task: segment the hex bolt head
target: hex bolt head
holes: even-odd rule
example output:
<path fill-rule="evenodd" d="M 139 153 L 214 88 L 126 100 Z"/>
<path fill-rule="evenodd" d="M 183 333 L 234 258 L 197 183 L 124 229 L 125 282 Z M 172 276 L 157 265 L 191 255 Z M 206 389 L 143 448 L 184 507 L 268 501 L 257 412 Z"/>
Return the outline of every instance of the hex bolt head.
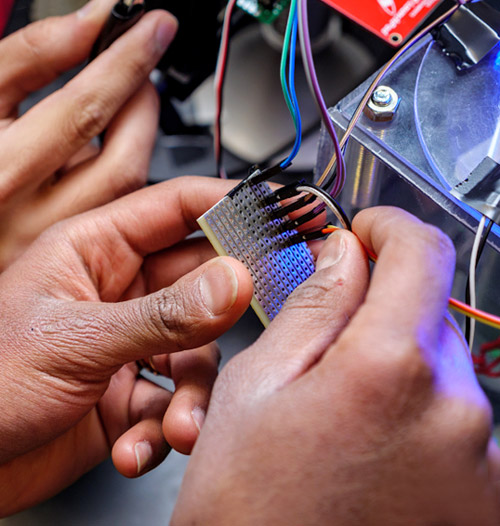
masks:
<path fill-rule="evenodd" d="M 387 86 L 379 86 L 373 93 L 368 103 L 364 109 L 364 114 L 373 121 L 380 122 L 384 122 L 391 121 L 394 117 L 401 101 L 401 99 L 393 89 Z"/>

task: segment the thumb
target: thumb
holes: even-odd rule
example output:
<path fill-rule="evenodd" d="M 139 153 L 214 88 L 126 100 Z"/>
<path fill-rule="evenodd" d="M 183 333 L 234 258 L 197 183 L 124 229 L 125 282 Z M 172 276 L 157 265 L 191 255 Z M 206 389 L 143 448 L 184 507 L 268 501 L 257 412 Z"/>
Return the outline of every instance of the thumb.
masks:
<path fill-rule="evenodd" d="M 302 374 L 318 361 L 327 348 L 335 341 L 363 300 L 367 289 L 369 277 L 369 268 L 364 250 L 356 236 L 350 232 L 338 230 L 332 234 L 323 245 L 316 263 L 316 272 L 290 295 L 280 312 L 255 344 L 235 358 L 232 368 L 242 372 L 241 383 L 249 381 L 253 392 L 257 391 L 258 396 L 273 392 Z"/>
<path fill-rule="evenodd" d="M 228 257 L 222 257 L 213 259 L 180 279 L 171 286 L 144 297 L 118 303 L 93 303 L 81 302 L 74 305 L 77 310 L 72 317 L 78 320 L 70 330 L 78 332 L 90 325 L 92 332 L 91 337 L 79 334 L 73 334 L 70 341 L 86 342 L 80 345 L 82 356 L 91 367 L 97 366 L 103 373 L 129 362 L 157 354 L 170 353 L 202 346 L 214 340 L 230 328 L 241 316 L 249 305 L 253 290 L 252 280 L 246 268 L 240 262 Z"/>

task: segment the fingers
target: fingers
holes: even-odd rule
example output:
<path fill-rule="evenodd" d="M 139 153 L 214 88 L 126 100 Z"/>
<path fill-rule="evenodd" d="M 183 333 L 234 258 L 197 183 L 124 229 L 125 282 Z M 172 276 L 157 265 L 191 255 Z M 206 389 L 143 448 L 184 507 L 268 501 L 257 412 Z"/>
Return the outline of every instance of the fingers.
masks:
<path fill-rule="evenodd" d="M 50 217 L 52 223 L 64 218 L 99 206 L 143 186 L 147 179 L 151 155 L 156 136 L 158 115 L 158 99 L 153 86 L 148 81 L 127 103 L 114 119 L 107 131 L 104 147 L 99 156 L 95 156 L 75 167 L 45 193 L 39 199 L 47 210 L 43 217 Z"/>
<path fill-rule="evenodd" d="M 161 251 L 183 240 L 194 231 L 199 229 L 196 219 L 210 208 L 228 192 L 235 185 L 234 181 L 212 179 L 200 177 L 181 177 L 136 192 L 78 218 L 73 219 L 66 226 L 66 231 L 80 255 L 88 266 L 92 268 L 92 260 L 99 249 L 107 253 L 110 246 L 116 246 L 118 240 L 125 241 L 127 248 L 142 256 Z M 109 279 L 104 274 L 104 269 L 95 268 L 96 278 L 101 284 Z M 82 226 L 85 222 L 85 236 L 82 236 Z"/>
<path fill-rule="evenodd" d="M 164 369 L 168 361 L 169 371 L 165 371 L 174 381 L 176 386 L 175 395 L 145 380 L 138 380 L 130 401 L 130 419 L 132 427 L 117 439 L 112 449 L 112 458 L 117 470 L 125 476 L 134 477 L 144 474 L 162 462 L 172 447 L 181 453 L 190 454 L 203 423 L 212 388 L 216 378 L 220 352 L 214 343 L 198 349 L 186 351 L 171 356 L 167 355 L 156 358 L 155 365 L 159 370 Z M 158 363 L 164 361 L 164 366 Z"/>
<path fill-rule="evenodd" d="M 350 334 L 360 336 L 380 345 L 404 347 L 405 343 L 414 344 L 421 349 L 426 347 L 433 348 L 439 337 L 443 320 L 447 307 L 454 271 L 455 253 L 450 240 L 440 231 L 434 227 L 424 224 L 410 214 L 398 209 L 387 207 L 380 207 L 366 210 L 357 215 L 353 224 L 354 231 L 367 248 L 374 251 L 378 256 L 369 291 L 365 303 L 350 328 Z M 372 329 L 369 333 L 360 329 L 368 323 Z"/>
<path fill-rule="evenodd" d="M 170 355 L 171 376 L 176 386 L 174 395 L 163 420 L 163 433 L 169 444 L 178 451 L 185 454 L 190 453 L 197 439 L 204 421 L 213 385 L 217 376 L 218 365 L 220 356 L 216 343 L 201 348 Z"/>
<path fill-rule="evenodd" d="M 45 99 L 16 121 L 6 130 L 2 158 L 10 168 L 4 182 L 5 192 L 11 191 L 12 179 L 19 185 L 31 180 L 41 181 L 59 168 L 75 153 L 105 128 L 116 113 L 132 94 L 143 84 L 174 36 L 176 28 L 175 18 L 163 11 L 154 11 L 146 15 L 133 27 L 65 86 Z M 23 155 L 30 150 L 30 155 Z"/>
<path fill-rule="evenodd" d="M 76 320 L 74 325 L 69 321 L 67 329 L 71 350 L 70 360 L 75 360 L 82 365 L 82 372 L 92 370 L 94 374 L 107 376 L 121 365 L 156 354 L 171 353 L 200 346 L 212 341 L 229 329 L 239 318 L 249 305 L 253 289 L 251 277 L 244 266 L 235 260 L 226 257 L 215 259 L 183 277 L 172 286 L 145 297 L 113 304 L 82 302 L 66 304 L 59 315 L 68 320 Z"/>
<path fill-rule="evenodd" d="M 324 244 L 318 258 L 316 272 L 290 295 L 281 311 L 255 345 L 231 361 L 229 375 L 240 375 L 242 382 L 246 382 L 252 386 L 252 391 L 261 395 L 278 389 L 302 374 L 316 362 L 347 324 L 363 300 L 368 283 L 369 273 L 367 260 L 363 249 L 356 237 L 350 232 L 339 230 L 332 234 Z"/>
<path fill-rule="evenodd" d="M 75 66 L 87 58 L 104 22 L 108 17 L 115 0 L 96 0 L 87 4 L 85 11 L 58 18 L 50 18 L 31 24 L 7 37 L 0 44 L 0 94 L 0 119 L 8 117 L 27 94 L 39 89 L 52 81 L 63 72 Z"/>
<path fill-rule="evenodd" d="M 136 383 L 130 401 L 129 417 L 132 427 L 119 437 L 112 449 L 112 459 L 117 470 L 126 477 L 137 477 L 151 470 L 163 461 L 171 449 L 163 436 L 161 422 L 172 397 L 171 393 L 146 380 L 140 379 Z"/>

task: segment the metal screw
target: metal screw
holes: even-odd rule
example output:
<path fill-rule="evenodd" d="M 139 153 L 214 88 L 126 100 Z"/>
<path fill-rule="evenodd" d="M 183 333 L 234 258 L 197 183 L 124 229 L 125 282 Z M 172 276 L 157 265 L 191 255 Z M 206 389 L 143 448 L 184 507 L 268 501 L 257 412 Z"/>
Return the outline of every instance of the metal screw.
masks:
<path fill-rule="evenodd" d="M 391 88 L 387 86 L 379 86 L 373 93 L 364 110 L 364 114 L 370 119 L 377 122 L 384 122 L 391 121 L 394 117 L 400 104 L 401 100 L 397 93 Z"/>
<path fill-rule="evenodd" d="M 380 106 L 387 106 L 391 103 L 392 99 L 392 95 L 390 90 L 386 86 L 381 86 L 376 89 L 373 93 L 371 98 L 374 103 Z"/>

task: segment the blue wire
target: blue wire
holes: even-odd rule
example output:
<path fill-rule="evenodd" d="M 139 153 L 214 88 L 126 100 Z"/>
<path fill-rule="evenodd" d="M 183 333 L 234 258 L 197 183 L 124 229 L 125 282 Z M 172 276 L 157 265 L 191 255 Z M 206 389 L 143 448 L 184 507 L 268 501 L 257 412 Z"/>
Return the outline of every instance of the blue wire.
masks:
<path fill-rule="evenodd" d="M 297 37 L 298 17 L 297 10 L 294 15 L 290 47 L 289 70 L 288 81 L 290 97 L 295 111 L 296 119 L 296 136 L 293 148 L 289 156 L 280 164 L 281 168 L 285 168 L 289 166 L 298 153 L 301 145 L 302 125 L 299 105 L 298 102 L 295 85 L 295 66 Z"/>

